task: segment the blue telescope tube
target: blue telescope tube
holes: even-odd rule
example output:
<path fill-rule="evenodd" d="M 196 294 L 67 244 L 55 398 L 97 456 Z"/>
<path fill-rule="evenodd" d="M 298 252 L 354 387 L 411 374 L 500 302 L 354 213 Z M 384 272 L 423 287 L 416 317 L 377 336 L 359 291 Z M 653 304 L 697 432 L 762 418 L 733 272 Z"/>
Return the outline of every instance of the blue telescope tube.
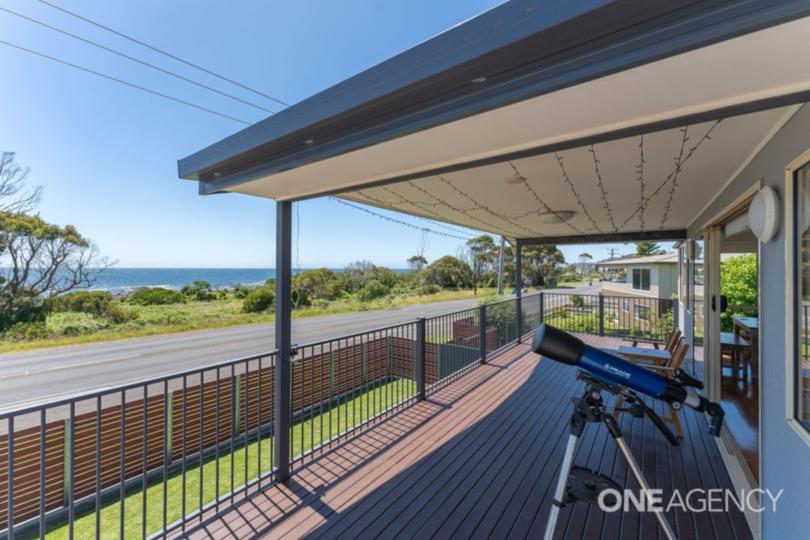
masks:
<path fill-rule="evenodd" d="M 612 354 L 587 345 L 575 336 L 546 324 L 541 324 L 533 339 L 532 348 L 534 352 L 550 359 L 578 367 L 609 383 L 625 386 L 643 394 L 672 403 L 683 404 L 702 411 L 708 403 L 699 394 L 686 390 L 680 383 Z"/>

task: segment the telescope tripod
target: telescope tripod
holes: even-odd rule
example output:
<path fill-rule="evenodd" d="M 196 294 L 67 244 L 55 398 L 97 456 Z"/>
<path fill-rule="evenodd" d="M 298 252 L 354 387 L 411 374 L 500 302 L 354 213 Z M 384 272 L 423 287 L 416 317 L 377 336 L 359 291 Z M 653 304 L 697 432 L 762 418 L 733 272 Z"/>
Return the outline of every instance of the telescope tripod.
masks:
<path fill-rule="evenodd" d="M 593 504 L 597 502 L 599 494 L 606 489 L 612 488 L 621 493 L 621 489 L 612 479 L 585 468 L 577 467 L 573 465 L 577 449 L 587 423 L 603 423 L 614 440 L 643 493 L 647 493 L 650 487 L 624 438 L 616 420 L 605 409 L 601 391 L 606 390 L 615 393 L 622 393 L 628 401 L 633 403 L 633 413 L 637 416 L 648 416 L 664 434 L 670 442 L 677 446 L 679 442 L 656 414 L 631 392 L 623 391 L 616 387 L 607 385 L 593 379 L 584 373 L 580 373 L 579 378 L 589 383 L 582 398 L 574 400 L 574 411 L 571 417 L 569 436 L 553 498 L 544 538 L 548 540 L 552 540 L 561 508 L 570 503 L 580 500 Z M 675 535 L 663 512 L 655 511 L 655 516 L 668 540 L 675 540 Z"/>

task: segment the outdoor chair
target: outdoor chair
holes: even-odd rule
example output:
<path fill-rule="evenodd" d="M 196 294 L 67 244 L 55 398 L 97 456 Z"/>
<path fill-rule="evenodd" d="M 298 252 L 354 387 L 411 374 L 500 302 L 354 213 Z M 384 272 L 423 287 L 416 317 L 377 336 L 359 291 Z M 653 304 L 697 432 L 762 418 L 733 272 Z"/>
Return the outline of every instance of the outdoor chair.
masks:
<path fill-rule="evenodd" d="M 618 354 L 632 361 L 643 363 L 650 363 L 656 365 L 666 365 L 671 361 L 673 352 L 682 337 L 680 329 L 675 329 L 671 334 L 666 343 L 664 349 L 632 346 L 622 346 L 617 350 Z"/>
<path fill-rule="evenodd" d="M 638 347 L 640 343 L 648 344 L 652 345 L 654 349 L 658 350 L 663 343 L 664 345 L 664 350 L 672 352 L 680 337 L 681 337 L 681 330 L 676 327 L 665 342 L 658 340 L 639 338 L 638 337 L 632 338 L 625 338 L 624 341 L 632 342 L 632 347 Z"/>
<path fill-rule="evenodd" d="M 671 379 L 675 370 L 680 369 L 690 346 L 680 337 L 672 354 L 670 361 L 663 365 L 644 362 L 636 362 L 643 366 Z M 672 425 L 675 433 L 679 438 L 683 438 L 683 431 L 678 414 L 678 411 L 670 405 L 665 405 L 668 409 L 668 414 L 662 416 L 662 420 L 666 423 Z M 630 412 L 621 409 L 624 403 L 624 398 L 620 395 L 616 402 L 613 415 L 616 420 L 620 412 Z"/>

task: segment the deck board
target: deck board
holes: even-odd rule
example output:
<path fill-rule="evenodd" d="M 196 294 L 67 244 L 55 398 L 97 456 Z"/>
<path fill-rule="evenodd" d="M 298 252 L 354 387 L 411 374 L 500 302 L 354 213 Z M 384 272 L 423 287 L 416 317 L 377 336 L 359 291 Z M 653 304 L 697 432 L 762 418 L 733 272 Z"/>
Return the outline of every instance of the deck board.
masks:
<path fill-rule="evenodd" d="M 191 538 L 344 538 L 367 537 L 392 538 L 534 538 L 542 535 L 566 438 L 572 397 L 582 392 L 582 384 L 575 380 L 576 369 L 534 356 L 524 344 L 506 351 L 399 414 L 377 424 L 303 466 L 286 485 L 276 485 L 239 504 L 231 511 L 189 532 Z M 663 488 L 666 497 L 673 487 L 684 490 L 696 487 L 731 487 L 729 479 L 703 417 L 691 411 L 682 412 L 685 437 L 680 447 L 672 448 L 649 423 L 623 414 L 619 422 L 630 446 L 653 487 Z M 597 508 L 579 503 L 562 509 L 557 538 L 662 538 L 654 517 L 633 512 L 604 514 Z M 688 513 L 673 511 L 669 517 L 680 538 L 751 538 L 742 513 Z M 577 456 L 577 464 L 600 470 L 624 486 L 637 487 L 606 429 L 589 424 Z M 592 344 L 606 346 L 606 340 L 590 337 Z"/>

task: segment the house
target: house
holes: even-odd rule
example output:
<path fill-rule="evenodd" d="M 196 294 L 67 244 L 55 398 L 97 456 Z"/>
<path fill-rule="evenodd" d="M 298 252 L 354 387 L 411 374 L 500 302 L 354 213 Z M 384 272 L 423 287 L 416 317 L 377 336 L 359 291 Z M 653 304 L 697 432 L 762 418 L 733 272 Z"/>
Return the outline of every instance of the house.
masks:
<path fill-rule="evenodd" d="M 39 505 L 13 481 L 0 485 L 8 502 L 6 523 L 16 523 L 15 505 L 26 503 L 44 533 L 48 504 L 65 505 L 72 527 L 77 500 L 101 513 L 101 481 L 89 482 L 101 458 L 121 465 L 104 479 L 113 491 L 162 476 L 182 470 L 184 511 L 167 518 L 166 504 L 157 531 L 192 537 L 340 536 L 541 536 L 554 502 L 550 499 L 569 428 L 570 398 L 583 392 L 575 368 L 533 356 L 524 340 L 545 316 L 545 295 L 522 296 L 470 310 L 301 346 L 291 344 L 292 207 L 301 200 L 330 197 L 504 235 L 514 246 L 518 283 L 523 246 L 641 241 L 678 241 L 678 286 L 674 317 L 691 349 L 702 352 L 690 368 L 703 382 L 705 397 L 728 405 L 720 437 L 708 436 L 705 416 L 684 406 L 686 434 L 679 447 L 670 446 L 642 419 L 623 419 L 621 424 L 653 485 L 685 495 L 703 490 L 748 490 L 750 503 L 716 512 L 672 510 L 677 534 L 692 538 L 801 538 L 810 530 L 810 323 L 806 311 L 810 265 L 810 61 L 810 2 L 800 0 L 692 2 L 573 1 L 558 3 L 511 0 L 179 161 L 179 176 L 197 183 L 201 194 L 235 193 L 271 199 L 276 208 L 276 350 L 254 358 L 223 359 L 223 364 L 1 414 L 7 425 L 7 462 L 0 478 L 14 478 L 16 441 L 73 456 L 74 437 L 106 425 L 100 407 L 112 395 L 113 443 L 82 441 L 82 462 L 54 460 L 53 473 L 26 475 L 63 490 Z M 750 378 L 739 381 L 739 394 L 730 395 L 721 339 L 720 261 L 723 252 L 757 253 L 759 326 L 750 323 Z M 557 537 L 649 538 L 659 533 L 651 512 L 605 512 L 578 504 L 562 507 Z M 251 477 L 247 470 L 211 500 L 184 493 L 189 468 L 237 448 L 258 463 Z M 612 440 L 602 431 L 587 438 L 575 460 L 634 486 Z M 459 319 L 481 332 L 439 377 L 434 359 Z M 59 407 L 65 417 L 50 431 L 45 417 Z M 137 437 L 150 424 L 164 429 L 156 440 Z M 615 346 L 600 335 L 581 336 L 595 347 Z M 37 451 L 28 451 L 24 471 L 37 471 Z M 752 426 L 728 400 L 754 410 Z M 36 422 L 20 439 L 15 432 L 23 420 Z M 150 447 L 169 451 L 150 461 Z M 489 333 L 495 331 L 499 348 L 491 351 Z M 354 414 L 332 414 L 334 404 Z M 142 420 L 128 430 L 123 418 Z M 53 462 L 41 457 L 43 471 Z M 745 452 L 756 453 L 754 467 Z"/>
<path fill-rule="evenodd" d="M 618 296 L 637 296 L 646 298 L 671 299 L 678 296 L 678 253 L 670 253 L 640 257 L 636 257 L 597 262 L 597 268 L 603 270 L 621 270 L 624 276 L 623 281 L 618 281 L 611 280 L 602 282 L 602 294 Z"/>
<path fill-rule="evenodd" d="M 752 385 L 757 387 L 755 444 L 761 467 L 751 472 L 738 450 L 740 441 L 726 429 L 707 451 L 718 455 L 736 487 L 784 490 L 777 508 L 745 513 L 753 536 L 767 538 L 803 536 L 810 526 L 810 409 L 810 380 L 803 303 L 810 299 L 805 284 L 810 268 L 806 223 L 810 223 L 810 63 L 797 61 L 810 55 L 810 2 L 573 2 L 549 4 L 520 0 L 505 3 L 255 125 L 179 161 L 180 176 L 198 183 L 201 194 L 240 193 L 276 200 L 278 298 L 289 297 L 290 210 L 295 201 L 328 196 L 505 235 L 516 247 L 517 259 L 526 245 L 634 241 L 679 241 L 677 320 L 692 348 L 702 347 L 705 392 L 711 399 L 723 400 L 720 311 L 720 255 L 741 243 L 759 254 L 757 363 Z M 277 316 L 280 367 L 289 357 L 289 311 L 281 301 Z M 674 292 L 672 275 L 656 281 L 639 267 L 636 293 L 657 286 L 657 295 Z"/>
<path fill-rule="evenodd" d="M 670 253 L 656 255 L 597 262 L 597 268 L 610 272 L 621 271 L 618 280 L 601 281 L 601 294 L 610 297 L 622 297 L 610 303 L 614 306 L 611 316 L 619 322 L 633 318 L 643 329 L 655 318 L 659 318 L 668 314 L 674 316 L 674 305 L 673 298 L 677 298 L 678 288 L 678 253 Z"/>

